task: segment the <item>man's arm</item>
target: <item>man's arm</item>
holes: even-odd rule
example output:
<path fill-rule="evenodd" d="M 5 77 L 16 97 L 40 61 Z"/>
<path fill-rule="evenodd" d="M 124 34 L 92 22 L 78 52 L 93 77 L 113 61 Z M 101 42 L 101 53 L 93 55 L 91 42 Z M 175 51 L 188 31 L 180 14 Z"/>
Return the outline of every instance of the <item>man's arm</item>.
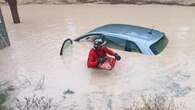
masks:
<path fill-rule="evenodd" d="M 108 54 L 114 56 L 116 60 L 119 60 L 117 61 L 121 60 L 121 56 L 114 52 L 110 49 L 106 47 L 105 46 L 104 51 Z"/>
<path fill-rule="evenodd" d="M 96 59 L 95 55 L 96 55 L 94 50 L 92 48 L 89 53 L 88 58 L 87 66 L 90 68 L 97 68 L 98 63 L 98 59 Z"/>
<path fill-rule="evenodd" d="M 110 49 L 106 47 L 105 46 L 104 51 L 108 54 L 114 56 L 115 54 L 115 52 Z"/>

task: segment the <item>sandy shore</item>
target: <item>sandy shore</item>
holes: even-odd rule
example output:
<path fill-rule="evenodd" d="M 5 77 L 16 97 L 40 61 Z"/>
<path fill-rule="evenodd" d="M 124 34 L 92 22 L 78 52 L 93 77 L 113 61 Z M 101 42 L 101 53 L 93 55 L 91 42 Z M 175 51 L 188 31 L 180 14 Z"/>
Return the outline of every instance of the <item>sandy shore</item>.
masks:
<path fill-rule="evenodd" d="M 108 109 L 106 105 L 107 101 L 112 100 L 113 110 L 122 110 L 128 106 L 132 96 L 143 94 L 160 94 L 176 98 L 177 102 L 185 102 L 187 107 L 191 110 L 195 110 L 195 98 L 194 85 L 195 77 L 194 73 L 195 59 L 195 36 L 195 22 L 194 7 L 167 6 L 161 5 L 148 5 L 144 6 L 130 5 L 99 5 L 87 4 L 85 5 L 29 5 L 19 6 L 19 10 L 22 23 L 15 25 L 12 22 L 10 12 L 8 6 L 2 6 L 2 9 L 7 26 L 11 44 L 11 47 L 4 49 L 0 51 L 0 68 L 1 80 L 8 80 L 13 81 L 16 86 L 21 87 L 22 84 L 22 89 L 17 90 L 17 97 L 21 97 L 31 95 L 35 93 L 52 97 L 60 98 L 65 90 L 70 89 L 76 93 L 72 96 L 67 98 L 67 100 L 64 105 L 70 108 L 76 106 L 81 109 L 88 110 L 90 105 L 96 110 L 106 110 Z M 129 53 L 116 50 L 122 57 L 122 61 L 117 64 L 115 69 L 109 72 L 89 69 L 86 66 L 87 56 L 88 52 L 91 47 L 91 43 L 77 43 L 69 50 L 65 56 L 59 56 L 59 50 L 64 39 L 69 38 L 75 38 L 84 33 L 96 27 L 111 23 L 122 23 L 143 26 L 157 29 L 166 33 L 169 40 L 169 43 L 167 47 L 160 55 L 154 56 L 147 56 L 135 53 Z M 35 89 L 39 81 L 44 79 L 43 89 L 38 90 Z"/>

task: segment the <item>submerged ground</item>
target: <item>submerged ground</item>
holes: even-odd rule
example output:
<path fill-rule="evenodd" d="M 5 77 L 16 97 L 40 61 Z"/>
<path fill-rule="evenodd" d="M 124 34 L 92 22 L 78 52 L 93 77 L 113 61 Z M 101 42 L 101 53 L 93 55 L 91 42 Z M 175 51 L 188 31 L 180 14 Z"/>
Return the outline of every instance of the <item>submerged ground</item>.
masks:
<path fill-rule="evenodd" d="M 66 100 L 63 104 L 65 108 L 70 109 L 93 110 L 107 110 L 111 109 L 116 110 L 123 110 L 128 107 L 133 97 L 139 96 L 143 94 L 158 94 L 175 98 L 178 103 L 184 103 L 186 110 L 195 110 L 195 93 L 193 84 L 195 80 L 195 36 L 195 7 L 166 6 L 164 5 L 147 5 L 143 6 L 133 5 L 100 5 L 86 4 L 84 5 L 23 5 L 19 6 L 19 10 L 22 23 L 14 25 L 12 22 L 8 6 L 2 6 L 2 9 L 6 23 L 11 43 L 11 47 L 4 49 L 0 51 L 0 81 L 9 80 L 15 86 L 16 90 L 13 96 L 20 98 L 34 94 L 43 95 L 50 97 L 54 97 L 55 100 L 60 100 L 64 91 L 69 90 L 74 91 L 74 94 L 66 96 Z M 169 40 L 167 48 L 160 54 L 156 56 L 147 56 L 135 53 L 129 53 L 116 50 L 122 57 L 122 61 L 118 62 L 115 68 L 111 72 L 105 71 L 88 69 L 86 66 L 88 52 L 92 45 L 89 43 L 77 43 L 67 50 L 64 56 L 59 56 L 59 51 L 64 39 L 69 38 L 75 38 L 96 27 L 112 23 L 120 23 L 136 25 L 154 28 L 166 33 Z"/>

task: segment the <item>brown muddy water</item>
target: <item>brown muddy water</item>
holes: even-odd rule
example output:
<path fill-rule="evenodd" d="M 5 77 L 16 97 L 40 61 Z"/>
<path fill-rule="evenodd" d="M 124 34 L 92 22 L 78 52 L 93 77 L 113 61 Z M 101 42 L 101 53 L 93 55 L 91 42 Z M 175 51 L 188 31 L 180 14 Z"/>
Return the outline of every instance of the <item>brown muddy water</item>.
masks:
<path fill-rule="evenodd" d="M 19 6 L 19 10 L 22 23 L 14 25 L 12 22 L 8 6 L 1 6 L 6 23 L 11 43 L 11 47 L 4 49 L 0 51 L 0 80 L 10 80 L 16 88 L 15 97 L 21 97 L 36 94 L 45 95 L 51 97 L 55 97 L 56 100 L 63 96 L 63 92 L 69 89 L 76 93 L 66 98 L 65 104 L 68 109 L 72 108 L 86 110 L 91 110 L 92 108 L 96 110 L 109 110 L 108 103 L 112 105 L 112 109 L 117 110 L 122 110 L 128 107 L 132 96 L 144 94 L 158 94 L 176 98 L 177 102 L 185 103 L 185 106 L 190 110 L 195 110 L 195 94 L 194 90 L 195 72 L 195 13 L 195 7 L 166 6 L 164 5 L 103 5 L 87 4 L 83 5 L 23 5 Z M 162 53 L 156 56 L 147 56 L 135 53 L 131 53 L 115 50 L 122 56 L 122 60 L 116 64 L 116 67 L 111 71 L 107 71 L 88 69 L 86 66 L 88 51 L 93 46 L 89 43 L 76 43 L 66 51 L 64 56 L 59 55 L 60 48 L 63 42 L 67 38 L 75 38 L 96 27 L 112 23 L 120 23 L 143 26 L 157 29 L 166 33 L 169 40 L 168 46 Z"/>

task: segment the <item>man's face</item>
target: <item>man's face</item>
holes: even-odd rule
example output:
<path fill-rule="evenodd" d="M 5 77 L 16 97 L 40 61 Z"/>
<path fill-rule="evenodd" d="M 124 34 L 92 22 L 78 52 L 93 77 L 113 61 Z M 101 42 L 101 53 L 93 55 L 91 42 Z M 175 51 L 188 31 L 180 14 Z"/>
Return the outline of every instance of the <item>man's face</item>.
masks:
<path fill-rule="evenodd" d="M 102 45 L 98 45 L 96 49 L 99 50 L 101 50 L 106 46 Z"/>

